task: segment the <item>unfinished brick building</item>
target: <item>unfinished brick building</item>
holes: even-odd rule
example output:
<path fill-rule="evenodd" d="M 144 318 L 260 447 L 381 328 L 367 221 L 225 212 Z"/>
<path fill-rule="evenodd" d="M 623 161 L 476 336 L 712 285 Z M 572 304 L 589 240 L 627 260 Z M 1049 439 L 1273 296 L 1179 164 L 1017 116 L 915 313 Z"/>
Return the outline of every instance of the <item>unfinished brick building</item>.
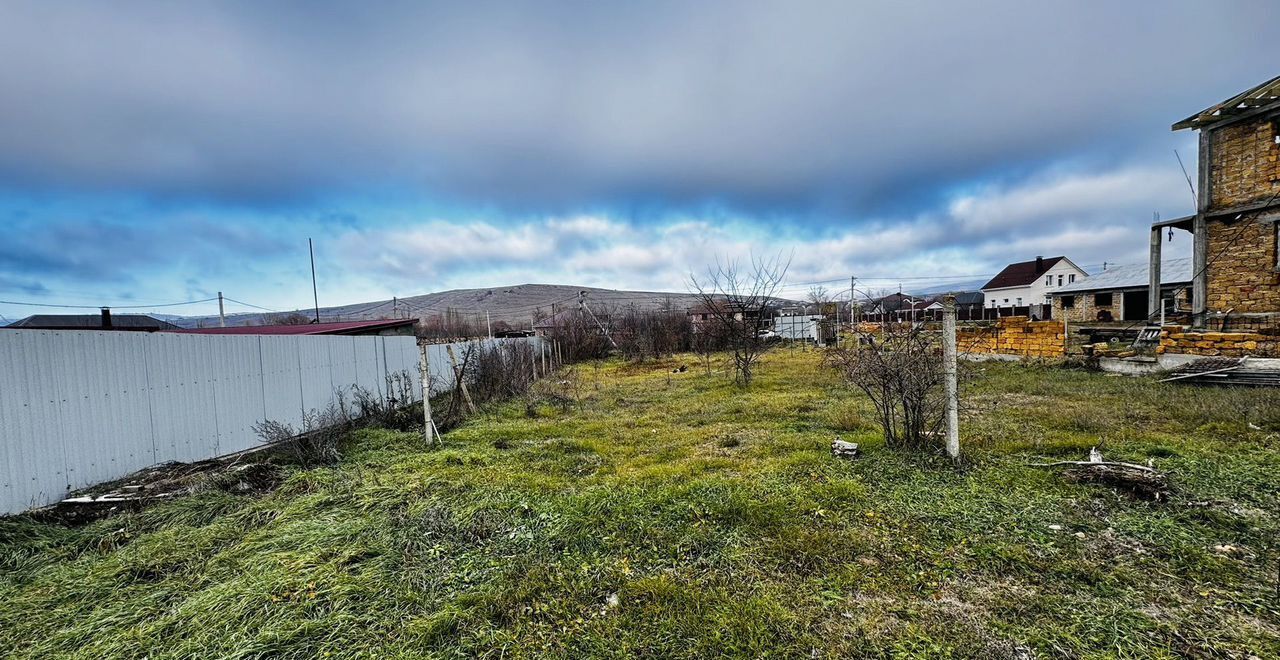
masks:
<path fill-rule="evenodd" d="M 1169 226 L 1193 233 L 1193 281 L 1191 299 L 1196 327 L 1280 328 L 1280 146 L 1280 76 L 1174 124 L 1173 130 L 1192 129 L 1200 131 L 1197 214 L 1154 224 L 1151 235 L 1150 282 L 1159 282 L 1161 234 Z M 1150 287 L 1150 309 L 1159 309 L 1159 286 Z"/>

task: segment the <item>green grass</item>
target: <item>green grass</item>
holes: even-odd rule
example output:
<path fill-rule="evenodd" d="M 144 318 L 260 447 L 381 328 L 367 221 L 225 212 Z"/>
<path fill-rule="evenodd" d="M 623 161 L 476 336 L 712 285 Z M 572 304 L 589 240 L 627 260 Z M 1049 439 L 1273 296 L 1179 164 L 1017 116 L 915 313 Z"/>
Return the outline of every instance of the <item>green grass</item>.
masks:
<path fill-rule="evenodd" d="M 24 657 L 414 657 L 631 656 L 1017 657 L 1029 650 L 1039 657 L 1280 657 L 1280 621 L 1274 549 L 1280 474 L 1280 393 L 1193 389 L 1079 371 L 1004 364 L 982 364 L 966 389 L 962 469 L 936 457 L 907 455 L 883 448 L 868 401 L 840 386 L 813 353 L 778 353 L 766 359 L 751 390 L 738 390 L 721 374 L 669 372 L 680 361 L 636 366 L 613 362 L 578 368 L 578 404 L 566 411 L 544 404 L 530 417 L 522 401 L 496 407 L 446 435 L 444 450 L 425 451 L 416 435 L 371 428 L 354 434 L 338 467 L 294 471 L 279 489 L 265 497 L 209 492 L 73 529 L 18 518 L 0 521 L 0 655 Z M 1110 458 L 1154 462 L 1178 488 L 1173 503 L 1151 504 L 1026 465 L 1047 458 L 1080 458 L 1097 443 Z M 852 461 L 832 459 L 827 446 L 836 434 L 863 444 L 864 456 Z M 1221 543 L 1244 549 L 1233 558 L 1212 550 Z"/>

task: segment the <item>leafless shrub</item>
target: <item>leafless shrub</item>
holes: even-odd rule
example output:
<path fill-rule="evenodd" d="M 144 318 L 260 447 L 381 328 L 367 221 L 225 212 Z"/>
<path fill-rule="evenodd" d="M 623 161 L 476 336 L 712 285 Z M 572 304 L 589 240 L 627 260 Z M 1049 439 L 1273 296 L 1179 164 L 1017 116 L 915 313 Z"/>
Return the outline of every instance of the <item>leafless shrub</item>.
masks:
<path fill-rule="evenodd" d="M 277 445 L 291 455 L 303 467 L 336 463 L 341 457 L 341 441 L 351 431 L 357 428 L 369 426 L 404 429 L 416 427 L 418 417 L 407 406 L 414 398 L 412 377 L 407 371 L 391 373 L 387 378 L 385 394 L 380 394 L 357 385 L 348 390 L 335 390 L 333 401 L 324 409 L 313 409 L 304 413 L 300 428 L 275 420 L 265 420 L 254 425 L 253 430 L 266 444 Z"/>
<path fill-rule="evenodd" d="M 669 309 L 644 311 L 631 307 L 615 317 L 613 336 L 623 357 L 629 360 L 638 361 L 668 357 L 676 353 L 690 350 L 692 342 L 692 323 L 686 313 Z"/>
<path fill-rule="evenodd" d="M 274 315 L 267 318 L 268 325 L 306 325 L 314 322 L 314 318 L 303 314 L 299 312 L 288 312 Z"/>
<path fill-rule="evenodd" d="M 437 424 L 442 430 L 455 427 L 471 413 L 472 407 L 492 402 L 529 397 L 533 385 L 545 369 L 539 349 L 533 343 L 520 340 L 512 341 L 474 343 L 454 352 L 453 381 L 459 384 L 450 391 L 437 419 Z"/>
<path fill-rule="evenodd" d="M 523 341 L 510 342 L 494 342 L 474 348 L 475 354 L 472 360 L 474 367 L 469 385 L 474 400 L 479 403 L 517 398 L 525 395 L 537 377 L 537 354 L 532 343 Z"/>
<path fill-rule="evenodd" d="M 468 339 L 488 336 L 488 329 L 484 315 L 467 314 L 452 308 L 448 308 L 443 313 L 420 319 L 416 327 L 415 332 L 418 337 L 433 339 Z"/>
<path fill-rule="evenodd" d="M 268 419 L 253 425 L 253 431 L 267 444 L 277 446 L 288 453 L 304 468 L 336 463 L 341 457 L 340 444 L 342 439 L 350 429 L 351 420 L 345 416 L 344 407 L 335 402 L 323 410 L 313 409 L 305 412 L 300 429 L 290 424 Z"/>
<path fill-rule="evenodd" d="M 749 267 L 742 267 L 736 262 L 719 262 L 713 267 L 709 267 L 705 276 L 690 276 L 691 287 L 699 298 L 699 307 L 695 312 L 701 317 L 705 314 L 707 320 L 699 324 L 697 331 L 709 333 L 712 340 L 723 344 L 732 355 L 736 382 L 745 387 L 750 385 L 756 363 L 775 344 L 770 338 L 762 335 L 770 326 L 776 294 L 779 290 L 790 265 L 779 256 L 769 259 L 752 257 Z"/>
<path fill-rule="evenodd" d="M 839 371 L 847 383 L 865 393 L 874 404 L 887 446 L 919 450 L 937 445 L 941 437 L 946 407 L 944 385 L 944 372 L 939 338 L 917 324 L 885 324 L 878 333 L 859 333 L 857 340 L 849 345 L 828 352 L 828 363 Z"/>
<path fill-rule="evenodd" d="M 609 335 L 612 331 L 614 315 L 606 310 L 594 310 L 594 319 L 592 313 L 576 310 L 568 310 L 551 317 L 553 322 L 551 328 L 546 334 L 548 338 L 559 344 L 563 360 L 570 363 L 593 359 L 600 359 L 608 356 L 612 348 Z"/>

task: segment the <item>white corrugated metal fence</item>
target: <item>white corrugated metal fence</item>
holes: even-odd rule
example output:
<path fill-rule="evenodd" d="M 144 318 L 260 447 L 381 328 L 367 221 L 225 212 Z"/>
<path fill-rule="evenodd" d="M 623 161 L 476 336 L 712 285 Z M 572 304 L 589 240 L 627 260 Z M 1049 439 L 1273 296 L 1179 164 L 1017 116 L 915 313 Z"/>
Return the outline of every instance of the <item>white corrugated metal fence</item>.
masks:
<path fill-rule="evenodd" d="M 413 336 L 279 336 L 83 331 L 0 330 L 0 514 L 18 512 L 57 501 L 69 491 L 121 477 L 148 466 L 173 461 L 196 461 L 249 449 L 262 443 L 251 427 L 268 418 L 300 427 L 305 411 L 329 407 L 337 391 L 359 386 L 385 399 L 388 375 L 403 371 L 412 379 L 415 399 L 420 398 L 419 352 Z M 445 345 L 434 345 L 428 350 L 434 392 L 454 386 Z"/>

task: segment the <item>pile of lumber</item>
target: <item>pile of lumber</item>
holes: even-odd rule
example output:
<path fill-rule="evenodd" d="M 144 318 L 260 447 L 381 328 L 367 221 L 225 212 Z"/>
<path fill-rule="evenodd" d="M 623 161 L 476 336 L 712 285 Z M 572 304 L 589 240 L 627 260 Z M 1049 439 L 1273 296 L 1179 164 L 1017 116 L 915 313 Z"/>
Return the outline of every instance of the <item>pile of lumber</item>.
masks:
<path fill-rule="evenodd" d="M 1204 385 L 1223 385 L 1257 387 L 1280 387 L 1280 360 L 1245 357 L 1239 358 L 1214 357 L 1196 360 L 1173 370 L 1170 375 L 1160 382 L 1179 382 Z"/>

